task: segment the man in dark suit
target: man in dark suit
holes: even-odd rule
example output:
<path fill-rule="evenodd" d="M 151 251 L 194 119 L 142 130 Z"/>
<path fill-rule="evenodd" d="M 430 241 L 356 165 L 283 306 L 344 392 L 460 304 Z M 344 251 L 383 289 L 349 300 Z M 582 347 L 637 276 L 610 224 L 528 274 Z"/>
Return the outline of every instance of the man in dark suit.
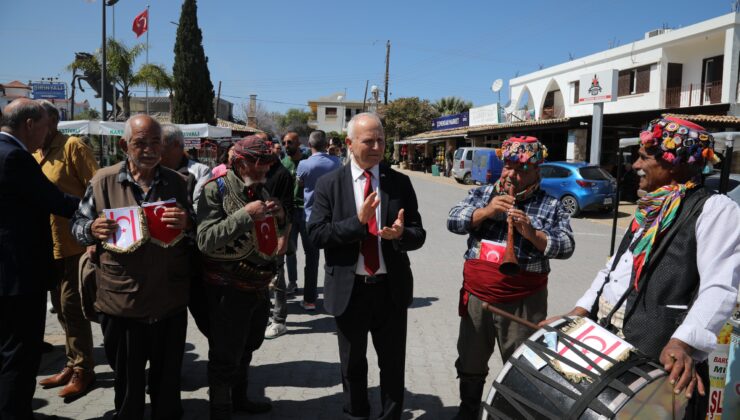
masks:
<path fill-rule="evenodd" d="M 347 144 L 352 155 L 351 162 L 344 167 L 324 176 L 318 181 L 314 194 L 314 203 L 308 225 L 309 238 L 316 246 L 325 250 L 324 308 L 336 318 L 345 403 L 344 411 L 348 419 L 367 419 L 370 411 L 367 393 L 367 335 L 371 334 L 379 362 L 382 410 L 379 419 L 400 419 L 403 407 L 407 309 L 412 301 L 413 278 L 406 252 L 418 249 L 423 245 L 426 236 L 417 207 L 416 195 L 408 177 L 379 164 L 384 157 L 385 139 L 382 124 L 376 115 L 368 113 L 355 115 L 348 125 Z"/>
<path fill-rule="evenodd" d="M 50 213 L 69 218 L 73 215 L 80 199 L 60 192 L 43 174 L 40 167 L 31 154 L 43 144 L 48 128 L 48 115 L 40 103 L 27 99 L 17 99 L 5 108 L 0 126 L 0 420 L 32 419 L 31 401 L 35 390 L 35 379 L 40 363 L 46 312 L 46 292 L 57 277 L 54 273 L 51 232 L 49 221 Z"/>

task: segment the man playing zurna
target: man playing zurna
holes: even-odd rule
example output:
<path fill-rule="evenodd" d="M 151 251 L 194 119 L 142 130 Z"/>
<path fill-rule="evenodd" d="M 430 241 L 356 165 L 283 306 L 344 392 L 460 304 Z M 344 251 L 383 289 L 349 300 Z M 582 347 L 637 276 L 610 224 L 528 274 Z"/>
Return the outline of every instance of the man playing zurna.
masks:
<path fill-rule="evenodd" d="M 708 402 L 704 390 L 708 385 L 707 355 L 715 348 L 717 334 L 730 315 L 737 295 L 740 266 L 740 211 L 735 203 L 726 196 L 715 194 L 700 186 L 700 171 L 708 163 L 716 163 L 713 137 L 702 127 L 688 121 L 666 116 L 651 122 L 647 130 L 641 133 L 639 159 L 632 165 L 640 177 L 639 188 L 649 193 L 639 200 L 634 220 L 625 235 L 617 252 L 596 276 L 590 288 L 576 303 L 576 307 L 567 314 L 592 318 L 607 326 L 642 352 L 660 361 L 669 372 L 675 393 L 683 392 L 690 399 L 685 418 L 705 418 Z M 558 318 L 547 319 L 543 324 Z"/>
<path fill-rule="evenodd" d="M 278 236 L 282 235 L 286 220 L 284 207 L 277 199 L 269 197 L 264 185 L 267 173 L 275 158 L 266 142 L 258 136 L 249 136 L 234 144 L 229 171 L 205 184 L 197 206 L 198 232 L 198 247 L 203 254 L 210 323 L 208 375 L 211 419 L 230 419 L 232 410 L 255 414 L 269 411 L 271 407 L 269 403 L 249 401 L 247 397 L 247 373 L 253 352 L 262 345 L 269 314 L 268 286 L 277 270 Z"/>
<path fill-rule="evenodd" d="M 497 339 L 502 358 L 505 362 L 514 351 L 532 332 L 525 327 L 490 313 L 482 308 L 482 303 L 486 302 L 535 323 L 544 319 L 547 313 L 547 284 L 550 258 L 567 259 L 572 255 L 575 245 L 568 214 L 558 201 L 540 189 L 539 165 L 547 156 L 546 148 L 535 137 L 512 137 L 502 144 L 504 167 L 500 178 L 496 183 L 471 190 L 468 197 L 453 207 L 449 214 L 447 223 L 449 231 L 459 234 L 468 234 L 468 249 L 464 255 L 465 261 L 459 309 L 461 317 L 456 366 L 460 382 L 461 403 L 456 419 L 477 419 L 490 357 Z M 508 276 L 501 274 L 499 268 L 506 244 L 509 222 L 515 227 L 514 251 L 521 268 L 519 274 Z"/>

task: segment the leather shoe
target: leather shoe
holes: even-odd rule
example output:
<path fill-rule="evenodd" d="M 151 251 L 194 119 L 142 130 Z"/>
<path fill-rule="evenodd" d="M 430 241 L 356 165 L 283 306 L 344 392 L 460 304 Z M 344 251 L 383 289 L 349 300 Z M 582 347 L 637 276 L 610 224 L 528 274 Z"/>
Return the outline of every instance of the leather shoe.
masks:
<path fill-rule="evenodd" d="M 68 383 L 59 393 L 59 397 L 68 398 L 79 396 L 87 392 L 91 387 L 95 380 L 95 376 L 94 372 L 83 369 L 74 369 L 73 373 Z"/>
<path fill-rule="evenodd" d="M 65 366 L 65 368 L 59 373 L 55 375 L 46 378 L 40 381 L 39 383 L 42 387 L 47 388 L 51 388 L 66 385 L 70 380 L 73 375 L 73 369 Z"/>

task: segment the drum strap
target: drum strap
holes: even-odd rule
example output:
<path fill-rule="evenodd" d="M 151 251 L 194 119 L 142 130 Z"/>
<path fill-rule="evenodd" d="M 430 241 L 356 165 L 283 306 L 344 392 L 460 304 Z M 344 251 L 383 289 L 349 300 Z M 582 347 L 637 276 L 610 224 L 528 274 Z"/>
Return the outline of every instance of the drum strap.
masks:
<path fill-rule="evenodd" d="M 611 320 L 614 314 L 622 305 L 627 298 L 633 288 L 628 287 L 626 291 L 608 314 L 607 316 L 600 319 L 598 319 L 598 310 L 599 302 L 605 286 L 611 281 L 611 276 L 623 254 L 628 251 L 629 246 L 634 236 L 634 232 L 629 229 L 619 246 L 617 253 L 614 256 L 610 269 L 605 278 L 605 279 L 598 292 L 592 308 L 590 312 L 591 318 L 599 323 L 603 327 L 615 334 L 618 329 L 611 324 Z"/>

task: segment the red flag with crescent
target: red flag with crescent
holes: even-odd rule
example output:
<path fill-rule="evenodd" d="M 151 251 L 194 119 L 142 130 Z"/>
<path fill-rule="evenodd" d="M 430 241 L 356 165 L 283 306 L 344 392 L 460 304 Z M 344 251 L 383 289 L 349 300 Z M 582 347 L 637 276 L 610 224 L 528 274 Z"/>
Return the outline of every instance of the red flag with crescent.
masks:
<path fill-rule="evenodd" d="M 255 222 L 254 229 L 254 234 L 257 240 L 256 247 L 258 252 L 265 258 L 271 258 L 275 256 L 278 250 L 278 240 L 276 220 L 273 216 L 269 215 L 263 219 Z"/>
<path fill-rule="evenodd" d="M 165 222 L 161 221 L 166 208 L 177 207 L 176 199 L 169 200 L 150 203 L 142 203 L 142 208 L 144 212 L 146 223 L 152 242 L 160 246 L 165 247 L 171 246 L 177 243 L 184 235 L 182 229 L 174 229 L 167 227 Z"/>
<path fill-rule="evenodd" d="M 479 259 L 495 263 L 501 263 L 505 252 L 506 247 L 506 243 L 487 240 L 481 240 L 480 249 Z"/>
<path fill-rule="evenodd" d="M 132 27 L 133 32 L 136 33 L 137 37 L 138 38 L 148 30 L 148 10 L 149 9 L 145 10 L 135 17 Z"/>

